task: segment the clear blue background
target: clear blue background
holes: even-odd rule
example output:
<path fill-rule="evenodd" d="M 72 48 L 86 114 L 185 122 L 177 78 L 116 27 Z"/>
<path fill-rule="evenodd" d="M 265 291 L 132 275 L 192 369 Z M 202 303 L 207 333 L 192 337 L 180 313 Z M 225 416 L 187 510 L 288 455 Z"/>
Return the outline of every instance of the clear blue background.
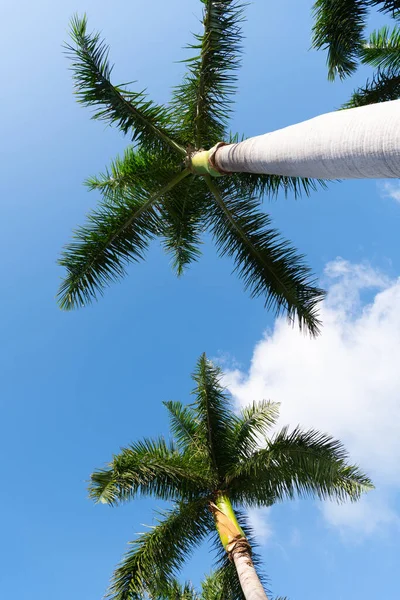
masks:
<path fill-rule="evenodd" d="M 90 112 L 75 104 L 68 64 L 61 49 L 72 13 L 87 11 L 90 28 L 101 29 L 111 46 L 115 82 L 137 79 L 157 102 L 168 101 L 170 88 L 179 82 L 183 70 L 181 49 L 190 39 L 189 32 L 200 30 L 201 2 L 193 0 L 163 2 L 68 0 L 58 3 L 42 0 L 34 2 L 3 2 L 0 37 L 2 77 L 0 96 L 1 158 L 0 270 L 1 392 L 0 597 L 22 600 L 94 600 L 102 597 L 113 568 L 142 523 L 150 524 L 152 503 L 141 500 L 116 510 L 94 505 L 87 499 L 86 484 L 92 469 L 103 465 L 119 447 L 138 437 L 167 433 L 167 418 L 160 401 L 170 399 L 187 400 L 192 386 L 190 374 L 201 351 L 215 357 L 227 352 L 245 365 L 262 331 L 273 323 L 273 315 L 266 313 L 261 301 L 251 301 L 231 272 L 231 261 L 218 259 L 210 242 L 206 240 L 203 258 L 179 281 L 172 275 L 167 258 L 155 243 L 145 264 L 131 266 L 129 278 L 109 289 L 101 302 L 83 310 L 63 314 L 54 302 L 62 271 L 55 263 L 61 247 L 98 198 L 80 185 L 86 177 L 101 170 L 127 143 L 119 133 L 90 119 Z M 252 136 L 335 109 L 346 100 L 354 84 L 365 80 L 365 70 L 345 84 L 326 82 L 325 54 L 310 52 L 311 2 L 282 0 L 278 3 L 255 2 L 247 8 L 245 51 L 232 129 Z M 274 514 L 274 525 L 285 553 L 261 549 L 273 591 L 298 600 L 360 600 L 373 592 L 387 598 L 396 598 L 395 566 L 400 546 L 394 538 L 384 538 L 356 546 L 343 544 L 338 534 L 327 530 L 313 504 L 304 502 L 299 507 L 281 506 Z M 326 262 L 340 255 L 354 262 L 365 258 L 392 276 L 400 273 L 398 238 L 400 211 L 394 202 L 379 199 L 375 181 L 334 184 L 307 199 L 280 198 L 267 206 L 279 228 L 306 254 L 315 272 L 320 275 Z M 196 583 L 212 565 L 204 548 L 184 573 Z M 302 545 L 291 547 L 288 540 L 294 525 L 302 531 Z"/>

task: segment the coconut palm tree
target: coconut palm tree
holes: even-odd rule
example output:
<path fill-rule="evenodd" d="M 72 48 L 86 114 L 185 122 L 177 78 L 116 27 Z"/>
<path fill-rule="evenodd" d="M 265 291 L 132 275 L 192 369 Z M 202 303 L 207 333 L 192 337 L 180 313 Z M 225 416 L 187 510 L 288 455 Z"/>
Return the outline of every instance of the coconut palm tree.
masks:
<path fill-rule="evenodd" d="M 328 78 L 333 81 L 337 75 L 342 79 L 355 72 L 359 64 L 369 65 L 377 68 L 371 79 L 367 81 L 365 86 L 357 89 L 344 107 L 349 108 L 398 99 L 400 95 L 400 30 L 397 24 L 400 14 L 400 0 L 334 0 L 318 0 L 314 6 L 315 24 L 313 28 L 313 46 L 318 49 L 327 49 Z M 396 23 L 392 29 L 386 26 L 372 32 L 367 40 L 364 34 L 369 9 L 376 5 L 380 11 L 388 14 L 394 19 Z"/>
<path fill-rule="evenodd" d="M 186 559 L 203 540 L 210 535 L 219 555 L 218 578 L 224 590 L 224 598 L 245 598 L 249 600 L 265 600 L 266 594 L 257 572 L 258 560 L 254 553 L 252 536 L 243 513 L 243 508 L 270 506 L 276 502 L 305 496 L 355 501 L 364 492 L 372 487 L 370 480 L 358 467 L 349 464 L 347 454 L 341 442 L 315 430 L 304 431 L 298 426 L 291 431 L 286 427 L 271 435 L 267 435 L 278 419 L 278 405 L 268 401 L 255 402 L 238 414 L 233 412 L 221 383 L 221 371 L 202 355 L 198 361 L 193 377 L 195 384 L 193 403 L 185 406 L 175 401 L 165 402 L 170 417 L 172 440 L 168 442 L 163 438 L 145 439 L 121 450 L 104 469 L 92 473 L 89 489 L 90 496 L 96 501 L 114 506 L 140 496 L 149 496 L 171 502 L 172 506 L 163 512 L 154 526 L 136 540 L 115 571 L 108 594 L 111 600 L 129 600 L 139 598 L 143 590 L 154 584 L 158 590 L 167 589 Z"/>

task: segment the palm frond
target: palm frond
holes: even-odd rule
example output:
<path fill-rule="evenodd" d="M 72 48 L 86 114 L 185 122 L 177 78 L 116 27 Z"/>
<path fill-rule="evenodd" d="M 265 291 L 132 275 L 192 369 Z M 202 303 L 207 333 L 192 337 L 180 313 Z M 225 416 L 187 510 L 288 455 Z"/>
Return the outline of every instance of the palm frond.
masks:
<path fill-rule="evenodd" d="M 231 591 L 237 587 L 237 577 L 235 569 L 230 569 L 226 572 L 220 568 L 204 578 L 201 585 L 201 593 L 200 600 L 243 600 L 243 595 L 238 597 Z"/>
<path fill-rule="evenodd" d="M 369 0 L 369 4 L 373 6 L 377 6 L 379 11 L 386 13 L 390 13 L 392 17 L 398 17 L 400 10 L 400 0 Z"/>
<path fill-rule="evenodd" d="M 195 415 L 192 407 L 187 406 L 183 406 L 181 402 L 175 401 L 168 401 L 164 403 L 169 412 L 171 432 L 179 448 L 182 452 L 186 452 L 190 447 L 193 451 L 198 443 L 198 425 L 195 419 Z"/>
<path fill-rule="evenodd" d="M 297 497 L 310 496 L 322 499 L 331 499 L 341 502 L 348 500 L 357 501 L 362 493 L 374 487 L 369 478 L 356 466 L 348 464 L 348 455 L 341 442 L 327 435 L 314 430 L 306 431 L 296 428 L 291 433 L 285 428 L 274 436 L 265 449 L 258 450 L 249 458 L 236 465 L 231 474 L 231 497 L 237 501 L 241 499 L 251 505 L 266 506 L 266 498 L 276 501 Z"/>
<path fill-rule="evenodd" d="M 238 54 L 240 50 L 241 34 L 240 24 L 243 20 L 243 3 L 238 0 L 202 0 L 204 5 L 203 16 L 204 33 L 196 36 L 195 43 L 187 46 L 198 54 L 187 61 L 188 72 L 183 82 L 174 92 L 173 105 L 181 136 L 187 143 L 194 145 L 197 149 L 201 147 L 208 148 L 224 138 L 227 121 L 230 113 L 231 97 L 235 90 L 236 77 L 235 72 L 239 65 Z"/>
<path fill-rule="evenodd" d="M 131 146 L 124 151 L 122 158 L 119 155 L 104 172 L 96 176 L 89 177 L 84 183 L 90 191 L 99 190 L 106 199 L 112 199 L 114 196 L 119 197 L 123 196 L 127 189 L 133 189 L 139 185 L 144 187 L 148 186 L 150 181 L 161 186 L 173 175 L 178 175 L 182 170 L 182 166 L 178 164 L 167 156 L 160 156 L 154 153 L 150 153 L 142 148 L 137 149 Z"/>
<path fill-rule="evenodd" d="M 279 403 L 263 400 L 258 402 L 255 401 L 250 405 L 242 409 L 236 424 L 234 433 L 236 454 L 235 460 L 251 456 L 260 444 L 260 438 L 265 438 L 268 430 L 276 424 L 279 414 Z"/>
<path fill-rule="evenodd" d="M 159 593 L 167 593 L 170 587 L 185 561 L 213 527 L 213 520 L 206 500 L 198 500 L 191 502 L 178 504 L 172 509 L 161 513 L 161 518 L 151 530 L 143 534 L 136 540 L 115 571 L 106 597 L 112 600 L 138 600 L 148 590 L 157 589 Z"/>
<path fill-rule="evenodd" d="M 364 43 L 360 51 L 360 58 L 362 63 L 367 64 L 384 69 L 400 71 L 400 27 L 395 27 L 391 30 L 386 25 L 379 30 L 373 31 L 370 36 L 368 42 Z"/>
<path fill-rule="evenodd" d="M 199 458 L 181 454 L 173 444 L 167 444 L 163 438 L 153 440 L 144 440 L 133 444 L 127 448 L 123 448 L 119 454 L 114 456 L 113 460 L 107 468 L 98 470 L 92 474 L 89 489 L 89 496 L 98 502 L 115 505 L 131 499 L 138 495 L 148 495 L 167 500 L 175 500 L 204 494 L 208 487 L 210 482 L 207 471 L 207 464 L 199 466 Z"/>
<path fill-rule="evenodd" d="M 67 275 L 60 287 L 58 295 L 60 307 L 67 310 L 90 303 L 94 299 L 112 282 L 122 278 L 125 274 L 126 265 L 130 262 L 137 262 L 143 259 L 145 251 L 149 243 L 159 232 L 162 225 L 158 210 L 158 200 L 190 173 L 187 169 L 165 181 L 163 186 L 153 184 L 153 189 L 149 190 L 142 183 L 126 188 L 120 196 L 113 195 L 111 199 L 105 198 L 98 209 L 89 214 L 87 224 L 76 231 L 72 242 L 63 251 L 59 264 L 67 269 Z"/>
<path fill-rule="evenodd" d="M 357 57 L 363 41 L 363 34 L 368 11 L 368 2 L 364 0 L 316 0 L 313 10 L 315 23 L 313 27 L 313 35 L 312 46 L 317 49 L 327 50 L 328 79 L 333 80 L 337 74 L 342 79 L 355 71 L 357 67 Z"/>
<path fill-rule="evenodd" d="M 271 228 L 271 222 L 268 216 L 258 211 L 258 203 L 252 198 L 243 198 L 233 187 L 230 195 L 225 194 L 223 198 L 217 186 L 210 178 L 205 177 L 215 200 L 210 206 L 210 228 L 221 255 L 233 256 L 235 261 L 235 270 L 244 281 L 246 289 L 250 289 L 252 298 L 262 296 L 268 309 L 274 308 L 277 315 L 285 311 L 289 320 L 298 319 L 300 328 L 306 328 L 312 336 L 318 333 L 320 323 L 318 319 L 317 307 L 325 293 L 312 282 L 310 269 L 303 263 L 303 259 L 288 242 L 280 237 L 277 231 Z"/>
<path fill-rule="evenodd" d="M 202 582 L 202 587 L 201 600 L 246 600 L 241 588 L 238 578 L 235 566 L 229 559 L 226 554 L 226 551 L 219 557 L 217 569 L 208 577 Z"/>
<path fill-rule="evenodd" d="M 73 44 L 66 44 L 67 55 L 72 59 L 72 68 L 77 98 L 83 105 L 96 108 L 93 119 L 98 119 L 117 126 L 123 133 L 129 135 L 133 141 L 137 141 L 145 148 L 149 150 L 161 149 L 165 152 L 172 150 L 184 155 L 186 151 L 173 139 L 174 133 L 169 128 L 170 119 L 168 111 L 148 99 L 144 91 L 134 92 L 128 90 L 123 86 L 114 86 L 110 80 L 112 69 L 108 60 L 109 49 L 98 33 L 87 34 L 87 17 L 74 16 L 71 21 L 70 34 Z"/>
<path fill-rule="evenodd" d="M 201 178 L 189 177 L 182 181 L 165 196 L 160 210 L 162 223 L 163 246 L 172 259 L 172 267 L 178 276 L 182 275 L 188 266 L 200 257 L 201 236 L 204 226 L 202 215 L 204 211 L 204 193 Z"/>
<path fill-rule="evenodd" d="M 177 579 L 173 579 L 171 583 L 161 590 L 158 590 L 155 586 L 153 590 L 147 590 L 150 600 L 201 600 L 200 596 L 196 591 L 193 586 L 190 582 L 186 582 L 181 585 Z"/>
<path fill-rule="evenodd" d="M 271 175 L 247 173 L 234 173 L 229 176 L 229 188 L 233 184 L 240 195 L 247 197 L 256 197 L 261 201 L 265 198 L 272 199 L 276 197 L 279 193 L 283 192 L 285 196 L 292 193 L 295 198 L 299 198 L 304 194 L 307 196 L 321 188 L 326 190 L 327 186 L 326 181 L 322 180 L 316 180 L 305 178 L 287 177 L 275 175 Z M 224 181 L 221 180 L 220 185 L 224 186 Z"/>
<path fill-rule="evenodd" d="M 377 73 L 371 78 L 373 79 L 367 81 L 365 87 L 361 87 L 355 90 L 348 102 L 343 105 L 342 108 L 346 109 L 393 100 L 400 98 L 400 73 L 397 71 L 382 71 L 378 69 Z"/>
<path fill-rule="evenodd" d="M 192 377 L 196 384 L 196 388 L 192 392 L 196 398 L 193 408 L 197 418 L 199 437 L 207 450 L 207 454 L 216 474 L 222 475 L 231 458 L 233 437 L 233 415 L 229 408 L 229 403 L 220 382 L 222 374 L 220 369 L 208 360 L 203 353 L 198 361 Z"/>
<path fill-rule="evenodd" d="M 159 208 L 160 218 L 160 236 L 163 236 L 163 246 L 173 259 L 172 265 L 178 276 L 182 274 L 187 266 L 198 259 L 201 253 L 199 247 L 201 245 L 203 196 L 204 195 L 199 178 L 187 177 L 163 196 L 163 201 Z M 86 183 L 90 190 L 99 189 L 111 201 L 114 196 L 118 198 L 128 190 L 140 185 L 147 187 L 149 180 L 160 185 L 169 177 L 180 173 L 181 167 L 168 160 L 168 156 L 151 155 L 142 149 L 137 150 L 131 147 L 126 150 L 122 158 L 118 157 L 105 172 L 98 176 L 89 178 Z"/>

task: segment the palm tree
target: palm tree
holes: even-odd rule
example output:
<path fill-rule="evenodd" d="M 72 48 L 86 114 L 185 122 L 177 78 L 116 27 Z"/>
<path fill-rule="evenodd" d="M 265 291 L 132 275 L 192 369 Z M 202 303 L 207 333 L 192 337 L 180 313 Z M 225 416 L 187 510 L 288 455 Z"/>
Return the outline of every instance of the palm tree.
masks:
<path fill-rule="evenodd" d="M 104 292 L 104 288 L 124 275 L 129 262 L 142 260 L 151 240 L 160 235 L 178 276 L 200 255 L 201 234 L 207 229 L 211 232 L 220 254 L 232 256 L 236 270 L 253 296 L 263 296 L 267 308 L 286 312 L 290 320 L 296 319 L 314 335 L 318 332 L 317 306 L 324 294 L 312 279 L 309 269 L 291 245 L 272 228 L 270 218 L 259 210 L 259 200 L 265 195 L 274 195 L 280 190 L 309 193 L 317 184 L 309 178 L 322 179 L 400 176 L 399 144 L 400 124 L 398 105 L 387 103 L 378 107 L 362 107 L 338 114 L 330 113 L 285 129 L 239 142 L 239 136 L 227 132 L 241 40 L 240 24 L 243 19 L 243 6 L 239 0 L 203 0 L 203 32 L 191 46 L 198 55 L 188 61 L 188 72 L 181 85 L 174 89 L 171 104 L 164 108 L 149 100 L 144 92 L 113 85 L 107 47 L 98 34 L 88 34 L 86 18 L 73 18 L 71 25 L 72 44 L 68 45 L 78 101 L 97 110 L 93 117 L 115 125 L 135 143 L 101 175 L 88 180 L 88 188 L 99 190 L 103 197 L 100 207 L 89 215 L 87 224 L 75 232 L 74 241 L 65 248 L 59 262 L 68 271 L 59 291 L 59 304 L 64 310 L 85 305 Z"/>
<path fill-rule="evenodd" d="M 348 102 L 344 104 L 344 108 L 350 108 L 398 99 L 400 95 L 400 30 L 396 23 L 392 29 L 386 26 L 372 32 L 367 40 L 364 36 L 366 21 L 370 7 L 378 5 L 380 12 L 390 14 L 397 21 L 400 16 L 400 0 L 391 0 L 318 0 L 314 6 L 315 24 L 313 28 L 313 46 L 318 49 L 327 49 L 328 78 L 333 81 L 337 75 L 342 79 L 356 71 L 359 63 L 372 66 L 377 68 L 371 79 L 367 81 L 365 86 L 356 89 Z"/>
<path fill-rule="evenodd" d="M 86 17 L 71 19 L 72 43 L 66 48 L 73 61 L 72 67 L 78 102 L 96 108 L 94 118 L 115 125 L 135 143 L 102 174 L 87 181 L 89 188 L 101 192 L 103 199 L 99 208 L 89 215 L 87 224 L 75 232 L 74 241 L 65 248 L 60 263 L 68 271 L 59 291 L 59 303 L 64 310 L 87 304 L 103 292 L 110 283 L 124 275 L 127 263 L 142 260 L 151 240 L 160 235 L 165 251 L 171 255 L 174 270 L 180 276 L 188 265 L 199 258 L 202 233 L 207 229 L 211 232 L 219 253 L 233 257 L 236 271 L 253 296 L 262 296 L 267 308 L 274 308 L 277 313 L 285 311 L 291 320 L 295 319 L 314 335 L 318 330 L 317 304 L 323 297 L 301 255 L 271 227 L 271 219 L 259 210 L 259 199 L 264 195 L 274 195 L 281 189 L 297 194 L 315 189 L 315 182 L 284 177 L 243 174 L 213 179 L 218 173 L 209 167 L 201 148 L 209 148 L 223 139 L 236 140 L 237 136 L 229 136 L 226 129 L 239 59 L 243 6 L 236 0 L 204 0 L 204 33 L 190 46 L 198 56 L 188 61 L 188 71 L 181 86 L 175 88 L 170 106 L 162 107 L 149 100 L 143 92 L 128 91 L 125 87 L 112 85 L 110 78 L 112 69 L 108 60 L 108 48 L 97 33 L 88 34 Z"/>
<path fill-rule="evenodd" d="M 121 450 L 106 468 L 95 471 L 91 477 L 89 492 L 92 499 L 112 506 L 134 499 L 137 495 L 149 496 L 170 502 L 172 506 L 161 514 L 156 525 L 138 538 L 115 571 L 108 594 L 111 600 L 130 600 L 139 598 L 141 593 L 153 585 L 159 590 L 167 590 L 186 559 L 207 536 L 211 536 L 219 556 L 217 574 L 226 598 L 266 599 L 266 595 L 257 572 L 259 562 L 254 553 L 252 535 L 243 513 L 243 508 L 268 506 L 283 500 L 306 496 L 354 501 L 364 492 L 372 487 L 370 480 L 358 467 L 350 465 L 343 445 L 329 436 L 314 430 L 304 431 L 298 426 L 290 432 L 287 427 L 268 437 L 268 431 L 277 423 L 278 405 L 268 401 L 255 402 L 239 414 L 233 413 L 221 383 L 221 371 L 203 356 L 198 361 L 193 377 L 196 384 L 193 403 L 185 406 L 175 400 L 164 403 L 169 412 L 173 440 L 168 442 L 163 438 L 145 439 Z"/>

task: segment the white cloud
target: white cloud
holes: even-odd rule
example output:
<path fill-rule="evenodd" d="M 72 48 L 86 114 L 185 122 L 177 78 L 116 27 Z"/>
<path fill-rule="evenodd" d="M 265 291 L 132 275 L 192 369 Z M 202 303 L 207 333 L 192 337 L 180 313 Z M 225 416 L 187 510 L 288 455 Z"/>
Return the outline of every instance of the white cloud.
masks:
<path fill-rule="evenodd" d="M 248 517 L 251 528 L 257 533 L 257 542 L 262 545 L 266 545 L 270 540 L 272 536 L 272 529 L 269 521 L 270 515 L 270 510 L 269 506 L 264 508 L 256 508 L 248 510 Z"/>
<path fill-rule="evenodd" d="M 353 462 L 358 462 L 368 472 L 382 492 L 379 507 L 380 515 L 365 533 L 371 533 L 392 519 L 393 514 L 384 498 L 393 495 L 393 487 L 400 483 L 400 370 L 400 280 L 391 280 L 367 265 L 356 265 L 340 259 L 327 265 L 325 274 L 328 284 L 328 295 L 321 312 L 324 326 L 321 337 L 311 340 L 288 326 L 284 320 L 277 320 L 273 331 L 268 333 L 255 347 L 249 371 L 232 370 L 227 373 L 226 384 L 239 404 L 244 405 L 255 399 L 267 398 L 282 403 L 280 424 L 299 425 L 305 428 L 317 428 L 341 439 L 349 451 Z M 322 512 L 331 523 L 366 530 L 361 524 L 370 518 L 371 499 L 360 504 L 336 508 L 326 505 Z"/>
<path fill-rule="evenodd" d="M 359 502 L 339 505 L 333 502 L 326 502 L 322 504 L 321 510 L 328 523 L 339 529 L 342 535 L 346 538 L 350 535 L 353 540 L 355 538 L 361 541 L 366 537 L 373 534 L 379 533 L 385 530 L 387 526 L 395 527 L 397 532 L 400 528 L 400 519 L 396 512 L 389 507 L 385 499 L 372 494 L 367 496 L 363 496 Z"/>
<path fill-rule="evenodd" d="M 382 197 L 387 197 L 391 198 L 400 203 L 400 184 L 396 183 L 386 182 L 382 184 L 381 183 L 380 188 Z"/>

